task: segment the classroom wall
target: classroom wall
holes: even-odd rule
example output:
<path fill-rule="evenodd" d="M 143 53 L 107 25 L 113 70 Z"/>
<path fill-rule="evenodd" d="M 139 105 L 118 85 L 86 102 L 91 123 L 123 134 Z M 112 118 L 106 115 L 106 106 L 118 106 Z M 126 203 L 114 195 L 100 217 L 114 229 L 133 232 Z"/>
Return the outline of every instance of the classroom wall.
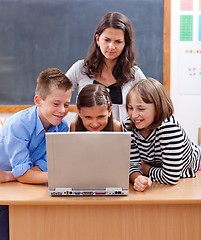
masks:
<path fill-rule="evenodd" d="M 0 0 L 0 100 L 1 105 L 28 105 L 33 104 L 33 100 L 36 78 L 41 71 L 49 67 L 58 67 L 65 73 L 74 62 L 85 57 L 93 36 L 94 31 L 97 24 L 100 19 L 105 13 L 113 11 L 119 11 L 129 17 L 134 27 L 134 42 L 136 49 L 136 61 L 146 76 L 152 76 L 163 83 L 163 0 L 103 0 L 99 1 L 91 0 L 28 0 Z M 75 104 L 76 95 L 75 91 L 71 102 Z M 26 94 L 21 90 L 26 88 Z"/>
<path fill-rule="evenodd" d="M 179 0 L 171 0 L 171 50 L 170 67 L 171 71 L 170 76 L 170 95 L 175 107 L 175 114 L 177 118 L 192 140 L 198 143 L 198 128 L 201 127 L 201 20 L 199 20 L 201 15 L 201 3 L 199 6 L 199 0 L 191 0 L 187 1 Z"/>
<path fill-rule="evenodd" d="M 186 1 L 182 0 L 166 0 L 163 2 L 170 4 L 171 1 L 171 22 L 170 26 L 171 32 L 171 39 L 170 46 L 171 44 L 170 54 L 170 95 L 175 107 L 175 114 L 177 118 L 184 128 L 190 137 L 196 142 L 198 141 L 198 128 L 201 127 L 201 93 L 198 91 L 201 91 L 201 74 L 199 80 L 194 83 L 191 78 L 188 83 L 188 77 L 185 77 L 185 75 L 181 76 L 181 65 L 183 64 L 181 56 L 178 54 L 178 50 L 181 45 L 188 46 L 196 45 L 197 49 L 201 49 L 201 41 L 180 41 L 179 37 L 180 31 L 180 15 L 182 15 L 181 10 L 181 3 L 185 2 L 189 4 L 193 3 L 193 10 L 189 11 L 184 11 L 183 14 L 188 14 L 192 15 L 197 14 L 197 16 L 201 16 L 200 8 L 199 4 L 199 0 L 190 0 Z M 198 37 L 198 28 L 200 28 L 199 24 L 196 21 L 194 29 L 195 33 L 195 37 Z M 10 114 L 0 114 L 0 118 L 2 118 L 12 115 Z M 198 56 L 197 54 L 196 58 L 201 63 L 201 54 Z M 167 64 L 163 68 L 169 68 L 169 63 Z M 167 35 L 164 41 L 168 38 L 168 32 Z M 195 65 L 201 68 L 201 64 L 199 65 Z M 71 115 L 69 115 L 70 119 L 71 122 Z M 183 79 L 185 84 L 182 83 Z M 201 30 L 199 34 L 201 35 Z M 195 29 L 196 26 L 197 32 Z M 190 86 L 188 85 L 190 82 Z M 180 87 L 184 85 L 184 87 Z M 163 50 L 166 51 L 166 49 Z"/>

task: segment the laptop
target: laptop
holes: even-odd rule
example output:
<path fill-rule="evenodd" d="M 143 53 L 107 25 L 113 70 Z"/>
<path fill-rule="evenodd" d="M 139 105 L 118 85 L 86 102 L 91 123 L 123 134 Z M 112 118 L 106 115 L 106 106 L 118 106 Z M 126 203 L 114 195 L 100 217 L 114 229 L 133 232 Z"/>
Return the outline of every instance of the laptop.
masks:
<path fill-rule="evenodd" d="M 53 133 L 46 133 L 47 164 L 48 168 L 48 191 L 50 196 L 72 196 L 95 195 L 99 196 L 104 195 L 127 195 L 129 190 L 129 176 L 131 135 L 127 132 L 55 132 Z"/>

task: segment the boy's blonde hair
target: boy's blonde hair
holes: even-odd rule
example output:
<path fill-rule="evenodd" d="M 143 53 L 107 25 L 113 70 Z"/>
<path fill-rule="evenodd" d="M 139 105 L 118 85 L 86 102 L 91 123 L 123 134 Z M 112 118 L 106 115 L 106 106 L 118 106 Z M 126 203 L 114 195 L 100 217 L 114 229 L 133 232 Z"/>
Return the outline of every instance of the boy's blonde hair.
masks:
<path fill-rule="evenodd" d="M 150 128 L 150 130 L 154 129 L 161 125 L 162 121 L 167 118 L 171 116 L 173 114 L 174 110 L 173 104 L 170 98 L 167 94 L 164 87 L 158 80 L 151 78 L 146 78 L 148 79 L 137 80 L 129 91 L 126 98 L 126 108 L 128 112 L 128 106 L 131 97 L 134 92 L 140 93 L 139 94 L 141 98 L 144 102 L 149 104 L 150 103 L 154 104 L 155 110 L 155 116 L 154 121 L 149 128 Z M 129 126 L 134 128 L 134 124 L 133 123 L 133 126 Z"/>
<path fill-rule="evenodd" d="M 42 71 L 39 75 L 37 79 L 37 83 L 35 91 L 35 94 L 41 96 L 41 97 L 44 101 L 49 94 L 50 94 L 53 89 L 62 89 L 66 91 L 72 89 L 72 84 L 71 82 L 63 72 L 57 68 L 47 68 L 46 70 Z"/>

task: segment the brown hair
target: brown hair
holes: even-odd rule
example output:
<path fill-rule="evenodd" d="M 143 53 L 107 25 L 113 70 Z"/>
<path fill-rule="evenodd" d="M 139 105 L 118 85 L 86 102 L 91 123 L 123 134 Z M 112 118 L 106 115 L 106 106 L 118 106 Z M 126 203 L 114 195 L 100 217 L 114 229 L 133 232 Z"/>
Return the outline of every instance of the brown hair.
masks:
<path fill-rule="evenodd" d="M 170 98 L 167 94 L 164 87 L 158 80 L 151 78 L 149 78 L 145 79 L 137 80 L 129 91 L 126 98 L 126 108 L 128 112 L 128 107 L 130 100 L 131 97 L 134 92 L 138 92 L 142 100 L 146 103 L 153 103 L 155 107 L 155 115 L 154 122 L 149 126 L 150 130 L 152 130 L 160 126 L 163 120 L 169 117 L 173 114 L 174 110 L 173 104 Z M 131 128 L 135 128 L 133 122 L 130 126 Z"/>
<path fill-rule="evenodd" d="M 103 68 L 104 62 L 104 58 L 96 42 L 96 35 L 100 36 L 105 29 L 110 28 L 120 29 L 124 32 L 125 40 L 125 45 L 124 49 L 119 57 L 115 66 L 114 65 L 113 74 L 118 84 L 122 84 L 127 82 L 135 78 L 134 68 L 132 68 L 135 64 L 135 54 L 133 42 L 133 33 L 132 24 L 126 16 L 121 13 L 117 12 L 110 12 L 104 15 L 98 24 L 94 34 L 93 40 L 90 47 L 86 58 L 84 62 L 84 73 L 90 77 L 90 78 L 94 78 L 101 73 Z"/>
<path fill-rule="evenodd" d="M 49 94 L 50 94 L 53 88 L 56 89 L 62 89 L 66 91 L 71 89 L 72 88 L 72 84 L 70 80 L 66 77 L 66 75 L 57 68 L 47 68 L 46 70 L 42 71 L 39 75 L 37 79 L 37 83 L 35 91 L 35 94 L 41 96 L 44 101 Z"/>
<path fill-rule="evenodd" d="M 77 99 L 77 103 L 76 103 L 78 111 L 80 111 L 82 107 L 88 107 L 99 106 L 104 104 L 105 105 L 107 110 L 111 110 L 112 106 L 112 104 L 110 96 L 108 91 L 106 87 L 102 85 L 98 84 L 88 84 L 80 91 L 78 96 Z M 82 120 L 78 114 L 75 125 L 75 131 L 87 131 L 87 130 L 84 126 Z M 112 113 L 111 115 L 108 119 L 108 123 L 106 127 L 102 130 L 105 131 L 113 131 L 113 118 Z"/>

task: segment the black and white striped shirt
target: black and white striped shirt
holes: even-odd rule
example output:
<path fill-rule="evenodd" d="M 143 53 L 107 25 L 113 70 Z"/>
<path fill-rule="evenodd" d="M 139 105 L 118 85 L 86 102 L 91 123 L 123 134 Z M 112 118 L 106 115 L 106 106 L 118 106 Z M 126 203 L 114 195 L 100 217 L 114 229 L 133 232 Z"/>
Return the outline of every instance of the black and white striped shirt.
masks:
<path fill-rule="evenodd" d="M 188 178 L 195 177 L 195 173 L 199 167 L 201 152 L 200 148 L 190 140 L 183 128 L 178 123 L 174 116 L 171 116 L 163 121 L 161 125 L 157 128 L 153 130 L 147 138 L 145 138 L 141 135 L 137 129 L 132 130 L 128 127 L 131 122 L 129 117 L 123 122 L 124 130 L 127 131 L 132 131 L 132 135 L 130 159 L 130 175 L 135 172 L 140 172 L 142 175 L 141 168 L 141 160 L 143 160 L 147 163 L 152 166 L 149 171 L 148 176 L 153 181 L 165 184 L 176 184 L 180 178 Z"/>

